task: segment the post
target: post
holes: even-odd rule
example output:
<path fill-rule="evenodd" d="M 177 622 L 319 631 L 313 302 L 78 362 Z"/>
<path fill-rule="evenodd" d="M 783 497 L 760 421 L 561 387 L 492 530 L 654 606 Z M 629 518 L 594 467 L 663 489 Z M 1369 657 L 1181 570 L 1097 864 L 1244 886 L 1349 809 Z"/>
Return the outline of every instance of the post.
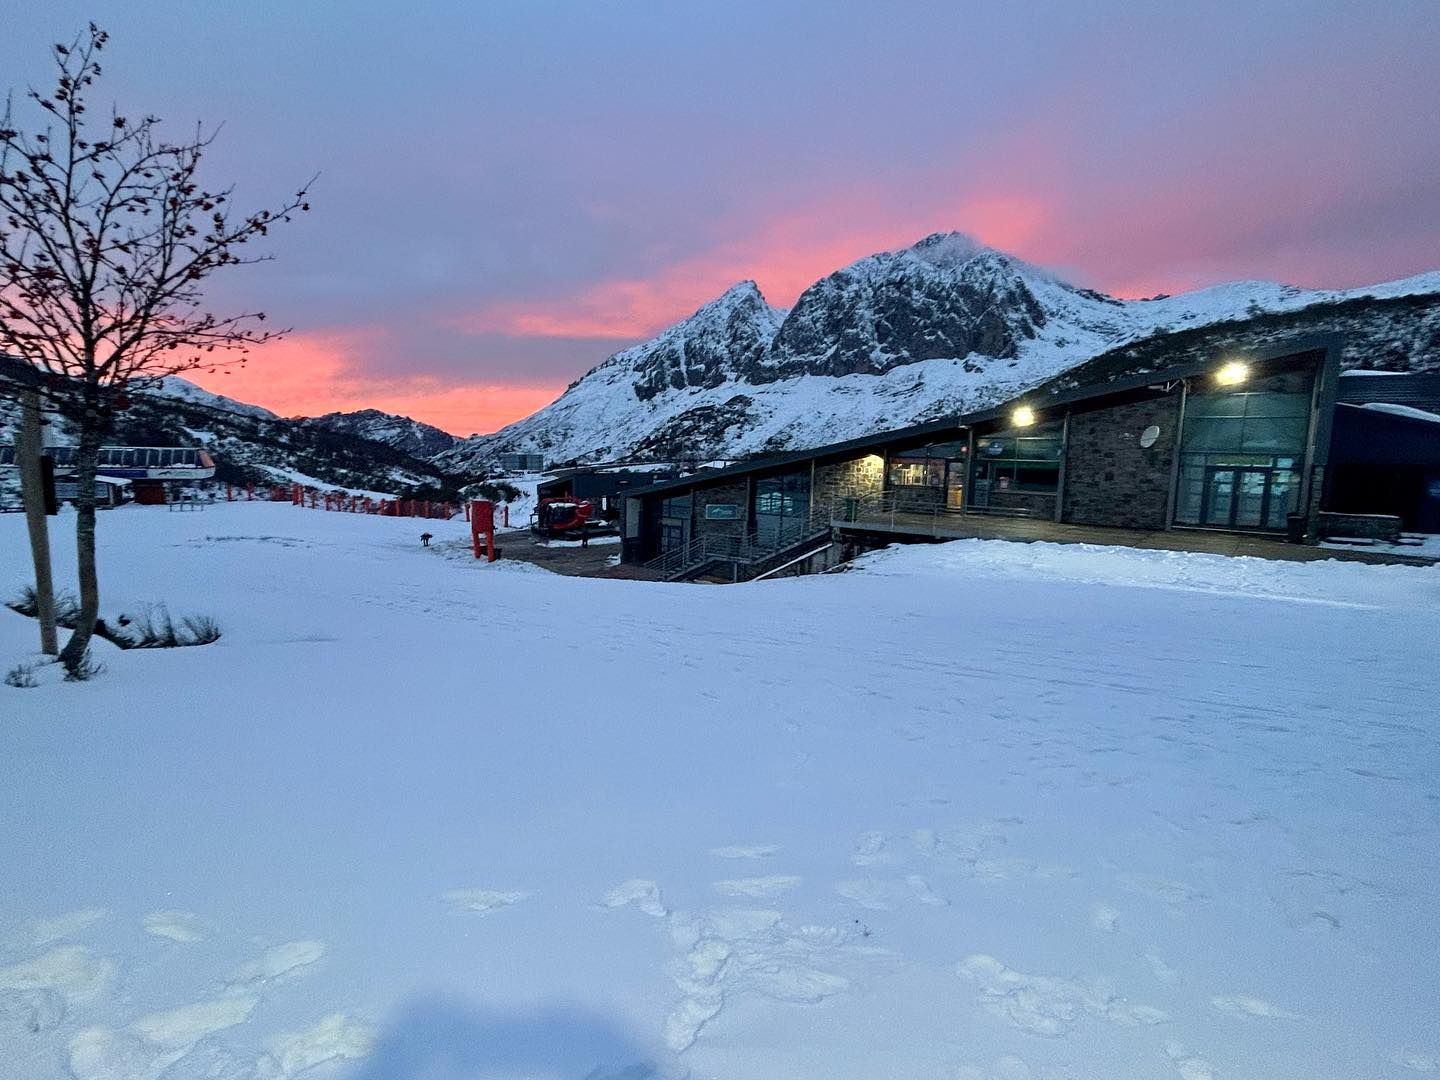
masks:
<path fill-rule="evenodd" d="M 57 634 L 44 485 L 41 463 L 42 443 L 39 395 L 34 391 L 26 391 L 22 396 L 22 418 L 16 449 L 17 463 L 20 467 L 23 497 L 35 574 L 35 592 L 37 615 L 40 626 L 41 652 L 53 656 L 59 653 Z"/>

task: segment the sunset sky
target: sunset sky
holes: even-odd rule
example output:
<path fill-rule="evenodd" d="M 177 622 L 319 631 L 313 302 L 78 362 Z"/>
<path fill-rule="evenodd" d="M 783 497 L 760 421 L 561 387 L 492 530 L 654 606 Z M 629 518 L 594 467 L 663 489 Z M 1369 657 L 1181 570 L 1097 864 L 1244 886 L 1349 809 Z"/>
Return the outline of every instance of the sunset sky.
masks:
<path fill-rule="evenodd" d="M 679 319 L 741 278 L 754 278 L 772 304 L 787 305 L 815 278 L 867 254 L 955 228 L 1091 287 L 1137 296 L 1246 277 L 1338 288 L 1440 269 L 1440 1 L 1252 0 L 1242 3 L 1029 2 L 1023 3 L 626 3 L 133 0 L 129 3 L 9 3 L 0 35 L 0 87 L 49 82 L 47 44 L 71 38 L 93 17 L 112 33 L 100 98 L 177 125 L 224 121 L 210 177 L 236 183 L 238 204 L 270 205 L 317 171 L 313 213 L 273 237 L 274 262 L 213 279 L 216 306 L 258 305 L 294 335 L 255 353 L 245 371 L 196 377 L 206 387 L 289 414 L 372 407 L 411 415 L 460 434 L 492 430 L 541 406 L 609 354 Z"/>

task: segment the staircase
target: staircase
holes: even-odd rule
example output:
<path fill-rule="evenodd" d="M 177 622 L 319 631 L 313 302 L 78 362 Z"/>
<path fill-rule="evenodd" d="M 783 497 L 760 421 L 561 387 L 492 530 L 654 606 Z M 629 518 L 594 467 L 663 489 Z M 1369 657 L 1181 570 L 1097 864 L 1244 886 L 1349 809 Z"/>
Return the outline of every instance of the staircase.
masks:
<path fill-rule="evenodd" d="M 822 550 L 821 542 L 830 539 L 832 507 L 827 504 L 820 507 L 813 507 L 808 515 L 784 521 L 778 529 L 759 535 L 698 537 L 683 547 L 667 552 L 645 564 L 646 568 L 656 572 L 668 581 L 684 581 L 707 577 L 736 582 L 750 580 L 773 572 L 798 556 L 803 557 L 807 546 Z"/>

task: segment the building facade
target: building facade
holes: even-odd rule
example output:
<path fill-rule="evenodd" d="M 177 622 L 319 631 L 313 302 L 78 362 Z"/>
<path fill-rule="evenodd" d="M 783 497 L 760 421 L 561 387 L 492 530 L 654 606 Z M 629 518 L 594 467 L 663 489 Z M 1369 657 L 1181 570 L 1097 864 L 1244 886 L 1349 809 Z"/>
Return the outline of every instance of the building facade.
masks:
<path fill-rule="evenodd" d="M 630 491 L 623 532 L 625 561 L 655 565 L 670 576 L 727 568 L 734 579 L 764 575 L 822 538 L 889 531 L 931 536 L 962 535 L 955 523 L 975 515 L 1143 530 L 1204 529 L 1312 540 L 1331 501 L 1330 450 L 1336 423 L 1339 353 L 1336 339 L 1310 339 L 1258 354 L 1216 356 L 1204 365 L 1154 371 L 1068 392 L 1024 396 L 1003 406 L 838 444 L 760 459 Z M 1440 485 L 1430 484 L 1425 446 L 1440 452 L 1440 424 L 1370 409 L 1365 423 L 1426 427 L 1400 454 L 1416 459 L 1417 482 L 1440 503 Z M 1351 481 L 1341 513 L 1396 516 L 1400 502 L 1356 497 Z M 1403 523 L 1409 528 L 1430 520 L 1418 504 Z M 1405 489 L 1422 503 L 1430 496 Z"/>

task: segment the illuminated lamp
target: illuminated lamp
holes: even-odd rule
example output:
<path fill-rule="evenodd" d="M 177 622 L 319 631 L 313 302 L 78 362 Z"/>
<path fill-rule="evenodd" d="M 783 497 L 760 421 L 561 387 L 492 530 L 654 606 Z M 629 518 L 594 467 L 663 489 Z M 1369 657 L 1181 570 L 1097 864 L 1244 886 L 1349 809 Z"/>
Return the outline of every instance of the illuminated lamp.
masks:
<path fill-rule="evenodd" d="M 1016 427 L 1026 427 L 1031 425 L 1035 422 L 1036 418 L 1034 411 L 1031 407 L 1022 405 L 1013 410 L 1011 417 L 1012 424 Z"/>
<path fill-rule="evenodd" d="M 1247 364 L 1240 361 L 1231 361 L 1222 365 L 1217 371 L 1215 377 L 1217 382 L 1221 385 L 1239 385 L 1247 380 L 1250 372 Z"/>

